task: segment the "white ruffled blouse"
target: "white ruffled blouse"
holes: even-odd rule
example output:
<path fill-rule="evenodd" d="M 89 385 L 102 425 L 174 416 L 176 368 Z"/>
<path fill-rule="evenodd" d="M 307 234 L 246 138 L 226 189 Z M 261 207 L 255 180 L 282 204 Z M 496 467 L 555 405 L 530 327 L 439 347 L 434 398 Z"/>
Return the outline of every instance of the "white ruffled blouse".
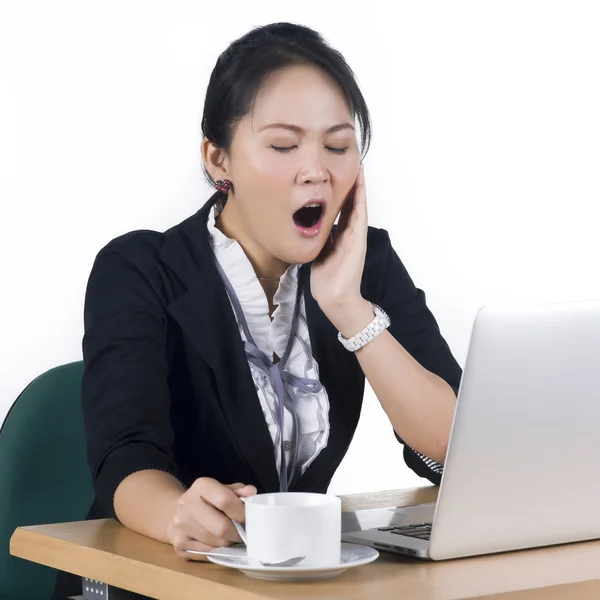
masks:
<path fill-rule="evenodd" d="M 275 311 L 271 320 L 267 298 L 250 262 L 242 248 L 236 241 L 225 236 L 214 224 L 220 210 L 216 206 L 207 222 L 213 251 L 237 295 L 253 339 L 258 348 L 271 358 L 275 354 L 280 357 L 284 355 L 291 326 L 298 283 L 298 265 L 291 265 L 281 278 L 279 286 L 274 298 Z M 297 464 L 301 475 L 327 444 L 329 433 L 329 400 L 324 386 L 319 392 L 309 393 L 288 386 L 297 412 L 299 425 L 299 452 Z M 292 457 L 294 435 L 292 415 L 286 407 L 282 433 L 276 420 L 277 398 L 269 379 L 259 368 L 249 361 L 249 366 L 261 406 L 273 443 L 278 473 L 281 465 L 280 442 L 282 434 L 287 465 Z M 296 376 L 318 380 L 318 364 L 313 357 L 306 320 L 304 298 L 302 297 L 296 334 L 285 369 Z M 238 321 L 238 327 L 243 340 L 245 335 Z"/>

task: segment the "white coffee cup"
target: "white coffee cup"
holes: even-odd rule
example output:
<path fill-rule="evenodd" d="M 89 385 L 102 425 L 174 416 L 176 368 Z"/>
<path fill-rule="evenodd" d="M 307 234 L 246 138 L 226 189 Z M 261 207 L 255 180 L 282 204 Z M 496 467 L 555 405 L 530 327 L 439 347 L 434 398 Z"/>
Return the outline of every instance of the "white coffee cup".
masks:
<path fill-rule="evenodd" d="M 306 557 L 298 566 L 311 567 L 326 567 L 339 564 L 341 544 L 341 499 L 335 496 L 315 493 L 290 492 L 261 494 L 244 499 L 246 516 L 245 527 L 247 542 L 247 555 L 263 562 L 273 562 L 299 556 Z"/>

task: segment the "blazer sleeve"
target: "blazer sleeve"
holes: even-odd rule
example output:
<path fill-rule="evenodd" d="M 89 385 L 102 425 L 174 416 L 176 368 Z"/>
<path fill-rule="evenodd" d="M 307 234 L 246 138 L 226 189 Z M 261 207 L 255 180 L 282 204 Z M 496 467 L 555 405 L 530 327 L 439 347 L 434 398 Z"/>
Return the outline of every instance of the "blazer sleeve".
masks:
<path fill-rule="evenodd" d="M 457 395 L 462 375 L 462 371 L 441 333 L 438 325 L 426 302 L 425 293 L 416 287 L 407 270 L 392 246 L 388 233 L 380 229 L 372 229 L 370 235 L 373 240 L 372 246 L 377 250 L 373 253 L 374 275 L 371 280 L 375 288 L 374 301 L 382 307 L 390 317 L 391 323 L 389 330 L 396 340 L 425 368 L 445 380 Z M 405 443 L 395 431 L 395 436 L 404 446 L 404 458 L 407 466 L 420 476 L 425 478 L 439 486 L 444 466 L 417 452 Z"/>
<path fill-rule="evenodd" d="M 151 271 L 143 261 L 133 259 L 124 252 L 112 249 L 108 245 L 96 258 L 87 286 L 84 313 L 82 407 L 87 447 L 87 456 L 97 500 L 106 512 L 116 518 L 113 503 L 114 494 L 121 481 L 134 472 L 147 469 L 161 470 L 178 477 L 172 452 L 173 434 L 170 417 L 170 396 L 168 384 L 168 363 L 166 355 L 166 314 L 157 285 L 152 282 Z"/>

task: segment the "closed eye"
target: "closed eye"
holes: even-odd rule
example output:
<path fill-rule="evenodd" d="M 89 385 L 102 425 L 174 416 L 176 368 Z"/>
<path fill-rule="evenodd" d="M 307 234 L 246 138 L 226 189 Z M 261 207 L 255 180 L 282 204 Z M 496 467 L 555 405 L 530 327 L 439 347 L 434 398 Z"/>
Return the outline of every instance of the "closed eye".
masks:
<path fill-rule="evenodd" d="M 338 154 L 344 154 L 349 148 L 349 146 L 342 148 L 330 147 L 326 147 L 326 149 L 333 153 Z"/>
<path fill-rule="evenodd" d="M 297 148 L 296 145 L 288 147 L 279 147 L 271 144 L 271 148 L 281 153 L 288 153 Z M 341 148 L 325 146 L 327 150 L 335 154 L 342 154 L 346 153 L 350 146 L 348 146 Z"/>
<path fill-rule="evenodd" d="M 272 145 L 271 146 L 272 148 L 277 151 L 283 153 L 287 153 L 291 151 L 296 148 L 297 148 L 297 146 L 283 147 L 279 147 Z"/>

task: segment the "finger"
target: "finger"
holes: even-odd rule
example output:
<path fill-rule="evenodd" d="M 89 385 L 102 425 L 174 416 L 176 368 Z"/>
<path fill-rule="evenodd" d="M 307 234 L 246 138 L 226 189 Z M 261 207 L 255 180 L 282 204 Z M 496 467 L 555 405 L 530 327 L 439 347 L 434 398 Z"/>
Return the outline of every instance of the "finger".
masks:
<path fill-rule="evenodd" d="M 216 536 L 208 530 L 197 518 L 201 518 L 197 511 L 191 510 L 188 506 L 183 520 L 176 522 L 174 525 L 179 537 L 183 537 L 190 540 L 209 545 L 213 547 L 220 547 L 229 545 L 230 541 L 224 538 Z"/>
<path fill-rule="evenodd" d="M 228 484 L 223 486 L 237 493 L 238 491 L 248 489 L 254 490 L 256 493 L 256 487 L 252 485 L 241 483 L 237 482 L 239 483 Z"/>
<path fill-rule="evenodd" d="M 173 525 L 177 536 L 181 536 L 218 547 L 229 544 L 231 540 L 217 533 L 213 533 L 213 530 L 206 525 L 208 519 L 214 515 L 211 511 L 206 510 L 206 503 L 200 495 L 194 495 L 192 488 L 178 500 L 178 510 Z M 226 521 L 226 517 L 219 512 Z"/>
<path fill-rule="evenodd" d="M 248 497 L 252 496 L 257 494 L 257 490 L 255 486 L 251 485 L 238 484 L 232 484 L 236 486 L 236 487 L 225 486 L 231 488 L 235 495 L 241 498 Z"/>
<path fill-rule="evenodd" d="M 351 190 L 347 196 L 341 209 L 340 216 L 336 233 L 339 234 L 346 230 L 350 221 L 353 209 L 354 199 L 355 185 Z"/>
<path fill-rule="evenodd" d="M 357 218 L 357 214 L 358 210 L 362 210 L 363 206 L 358 206 L 366 203 L 366 197 L 364 181 L 364 165 L 361 163 L 352 189 L 342 209 L 340 217 L 340 227 L 341 231 L 351 228 Z"/>
<path fill-rule="evenodd" d="M 223 487 L 225 487 L 232 490 L 236 490 L 245 487 L 245 484 L 241 483 L 237 482 L 239 483 L 228 484 Z"/>
<path fill-rule="evenodd" d="M 354 223 L 365 224 L 366 226 L 367 214 L 366 189 L 363 164 L 361 164 L 354 196 L 354 209 L 352 217 Z"/>
<path fill-rule="evenodd" d="M 334 248 L 335 243 L 333 235 L 333 231 L 331 231 L 327 239 L 318 255 L 314 260 L 314 264 L 317 265 L 322 264 L 329 256 L 332 252 Z"/>
<path fill-rule="evenodd" d="M 196 519 L 207 531 L 221 540 L 233 543 L 240 543 L 241 539 L 230 518 L 226 514 L 203 499 L 194 509 Z M 236 499 L 243 507 L 243 503 L 237 498 Z"/>
<path fill-rule="evenodd" d="M 207 556 L 192 554 L 185 552 L 186 549 L 194 550 L 200 552 L 209 552 L 215 549 L 215 547 L 182 537 L 179 541 L 178 539 L 173 546 L 176 554 L 182 558 L 193 561 L 208 561 Z"/>
<path fill-rule="evenodd" d="M 184 496 L 180 498 L 178 503 L 186 521 L 189 525 L 190 519 L 200 524 L 213 535 L 222 540 L 229 542 L 241 542 L 240 537 L 228 516 L 223 512 L 222 507 L 227 508 L 227 502 L 232 500 L 241 506 L 242 519 L 245 514 L 245 508 L 242 501 L 237 497 L 233 491 L 213 479 L 203 478 L 196 481 Z"/>
<path fill-rule="evenodd" d="M 215 481 L 211 481 L 201 488 L 201 496 L 206 502 L 225 514 L 228 517 L 237 521 L 245 521 L 245 506 L 238 496 L 230 489 L 223 485 Z"/>

